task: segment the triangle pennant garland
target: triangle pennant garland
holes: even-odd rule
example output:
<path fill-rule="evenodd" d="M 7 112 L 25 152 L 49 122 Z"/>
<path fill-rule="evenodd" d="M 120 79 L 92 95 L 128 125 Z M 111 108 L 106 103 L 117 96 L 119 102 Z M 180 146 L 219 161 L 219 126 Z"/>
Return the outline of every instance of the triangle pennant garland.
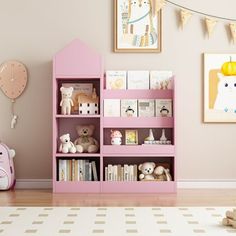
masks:
<path fill-rule="evenodd" d="M 217 23 L 217 20 L 207 17 L 205 20 L 207 32 L 209 39 L 212 34 L 214 30 Z"/>
<path fill-rule="evenodd" d="M 180 12 L 180 18 L 181 28 L 183 29 L 185 25 L 186 25 L 190 18 L 191 18 L 192 14 L 191 12 L 185 9 L 181 9 Z"/>
<path fill-rule="evenodd" d="M 230 23 L 229 25 L 232 39 L 233 43 L 236 43 L 236 23 Z"/>
<path fill-rule="evenodd" d="M 155 14 L 159 12 L 166 4 L 166 1 L 164 0 L 153 0 L 153 7 Z"/>

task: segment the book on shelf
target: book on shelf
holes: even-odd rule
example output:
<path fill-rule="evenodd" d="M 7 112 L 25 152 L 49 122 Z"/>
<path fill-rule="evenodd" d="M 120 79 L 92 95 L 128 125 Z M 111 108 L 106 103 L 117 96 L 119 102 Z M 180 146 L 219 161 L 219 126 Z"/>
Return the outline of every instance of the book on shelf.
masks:
<path fill-rule="evenodd" d="M 130 89 L 149 89 L 149 71 L 128 71 L 128 77 L 127 88 Z"/>
<path fill-rule="evenodd" d="M 172 89 L 172 82 L 171 80 L 173 75 L 172 71 L 150 71 L 150 89 Z"/>
<path fill-rule="evenodd" d="M 137 99 L 121 99 L 121 117 L 137 117 Z"/>
<path fill-rule="evenodd" d="M 92 95 L 93 91 L 93 83 L 62 83 L 62 87 L 67 87 L 65 88 L 72 87 L 73 87 L 72 99 L 74 104 L 75 105 L 71 107 L 71 113 L 74 114 L 78 114 L 79 107 L 78 104 L 78 96 L 82 94 L 89 95 L 89 96 Z"/>
<path fill-rule="evenodd" d="M 141 117 L 154 117 L 155 115 L 155 100 L 153 99 L 139 99 L 138 102 L 138 116 Z"/>
<path fill-rule="evenodd" d="M 115 165 L 108 164 L 105 168 L 105 181 L 137 181 L 138 179 L 138 175 L 137 177 L 138 172 L 137 165 L 132 165 L 124 164 L 123 166 L 119 165 L 121 164 Z"/>
<path fill-rule="evenodd" d="M 109 89 L 116 90 L 121 89 L 125 90 L 126 88 L 126 71 L 106 71 L 106 89 L 111 90 Z"/>
<path fill-rule="evenodd" d="M 104 117 L 120 117 L 120 99 L 104 99 Z"/>
<path fill-rule="evenodd" d="M 156 116 L 159 117 L 172 117 L 172 99 L 156 99 Z"/>
<path fill-rule="evenodd" d="M 57 179 L 60 181 L 90 181 L 95 180 L 93 181 L 98 181 L 98 177 L 96 167 L 96 163 L 95 161 L 89 162 L 89 160 L 65 159 L 59 159 L 59 163 L 58 174 L 59 178 Z"/>

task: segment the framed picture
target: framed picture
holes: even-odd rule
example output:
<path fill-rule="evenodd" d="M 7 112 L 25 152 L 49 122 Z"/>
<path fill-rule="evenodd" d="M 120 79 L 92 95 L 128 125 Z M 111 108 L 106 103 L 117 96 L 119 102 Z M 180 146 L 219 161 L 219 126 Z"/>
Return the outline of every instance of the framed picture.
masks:
<path fill-rule="evenodd" d="M 155 0 L 114 0 L 114 52 L 161 52 L 161 10 L 157 12 L 155 9 Z"/>
<path fill-rule="evenodd" d="M 236 122 L 236 54 L 204 54 L 204 122 Z"/>
<path fill-rule="evenodd" d="M 138 145 L 138 130 L 125 130 L 125 144 L 128 145 Z"/>

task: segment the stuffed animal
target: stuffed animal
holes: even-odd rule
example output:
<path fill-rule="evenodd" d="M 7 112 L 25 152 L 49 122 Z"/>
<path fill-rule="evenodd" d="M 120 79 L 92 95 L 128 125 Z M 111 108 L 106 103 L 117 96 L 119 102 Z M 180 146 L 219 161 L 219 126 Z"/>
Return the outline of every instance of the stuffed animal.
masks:
<path fill-rule="evenodd" d="M 61 136 L 60 139 L 61 143 L 59 148 L 59 152 L 66 153 L 76 153 L 76 149 L 73 143 L 73 142 L 70 141 L 70 134 L 65 134 Z"/>
<path fill-rule="evenodd" d="M 153 162 L 146 162 L 144 163 L 139 165 L 138 169 L 142 172 L 141 173 L 139 176 L 139 178 L 142 182 L 142 180 L 154 180 L 154 173 L 155 163 Z"/>
<path fill-rule="evenodd" d="M 86 152 L 91 153 L 95 153 L 98 151 L 99 145 L 97 141 L 97 140 L 92 137 L 93 133 L 94 133 L 95 127 L 94 125 L 80 125 L 76 127 L 76 128 L 79 138 L 76 139 L 74 143 L 76 147 L 77 152 L 81 153 Z"/>
<path fill-rule="evenodd" d="M 71 98 L 72 96 L 73 91 L 73 87 L 65 88 L 66 87 L 61 87 L 60 89 L 62 98 L 60 103 L 61 109 L 61 114 L 64 115 L 70 115 L 71 113 L 71 107 L 74 106 L 73 101 Z"/>
<path fill-rule="evenodd" d="M 155 179 L 158 181 L 171 181 L 172 179 L 172 178 L 169 172 L 169 169 L 167 169 L 162 166 L 157 166 L 154 170 Z"/>

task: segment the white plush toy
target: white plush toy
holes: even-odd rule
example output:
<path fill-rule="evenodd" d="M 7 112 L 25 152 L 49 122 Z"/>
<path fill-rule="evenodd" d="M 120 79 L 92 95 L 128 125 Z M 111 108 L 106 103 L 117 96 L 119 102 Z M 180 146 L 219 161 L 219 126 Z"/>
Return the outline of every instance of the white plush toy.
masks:
<path fill-rule="evenodd" d="M 81 153 L 86 152 L 91 153 L 95 153 L 98 151 L 99 145 L 96 139 L 92 138 L 95 127 L 94 125 L 80 125 L 76 127 L 76 128 L 79 138 L 76 139 L 74 143 L 76 147 L 77 152 Z"/>
<path fill-rule="evenodd" d="M 139 179 L 142 180 L 154 180 L 154 174 L 153 176 L 155 165 L 155 163 L 153 162 L 146 162 L 144 163 L 139 165 L 138 169 L 142 172 L 141 173 L 139 176 Z"/>
<path fill-rule="evenodd" d="M 60 139 L 61 143 L 60 145 L 59 152 L 66 153 L 76 153 L 76 149 L 73 143 L 73 142 L 70 141 L 70 136 L 69 134 L 65 134 L 61 136 Z"/>
<path fill-rule="evenodd" d="M 62 98 L 60 103 L 61 109 L 61 114 L 64 115 L 70 115 L 71 113 L 71 106 L 74 106 L 73 101 L 71 98 L 73 91 L 73 87 L 65 88 L 66 87 L 61 87 L 60 89 Z"/>

